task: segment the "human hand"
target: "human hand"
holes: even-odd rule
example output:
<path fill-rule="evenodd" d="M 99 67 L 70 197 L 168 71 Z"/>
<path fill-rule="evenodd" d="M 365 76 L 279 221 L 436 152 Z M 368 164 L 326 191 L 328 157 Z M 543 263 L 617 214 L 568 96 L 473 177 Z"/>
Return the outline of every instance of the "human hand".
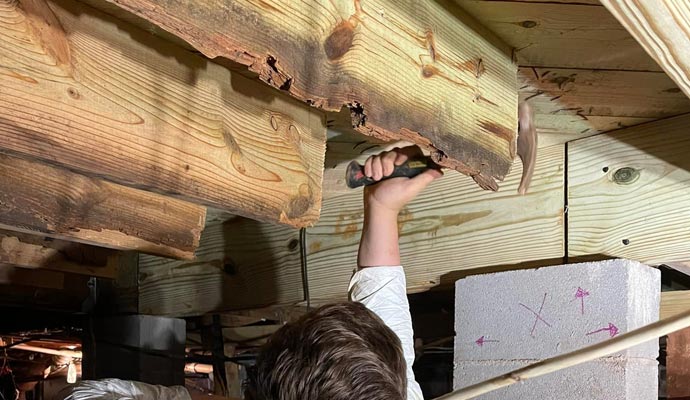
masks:
<path fill-rule="evenodd" d="M 393 178 L 365 187 L 364 192 L 365 209 L 375 209 L 389 211 L 397 215 L 404 206 L 415 197 L 434 180 L 442 176 L 442 171 L 435 169 L 430 169 L 413 178 Z M 392 174 L 395 166 L 399 166 L 409 160 L 424 157 L 421 149 L 415 145 L 403 148 L 398 148 L 369 157 L 364 164 L 364 174 L 373 180 L 378 181 Z"/>

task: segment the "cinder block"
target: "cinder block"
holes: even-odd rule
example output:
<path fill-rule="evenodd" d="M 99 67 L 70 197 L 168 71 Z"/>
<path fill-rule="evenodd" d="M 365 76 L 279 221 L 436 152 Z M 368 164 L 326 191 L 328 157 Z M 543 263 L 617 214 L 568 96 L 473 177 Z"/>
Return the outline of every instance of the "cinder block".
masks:
<path fill-rule="evenodd" d="M 455 354 L 456 360 L 494 360 L 543 359 L 591 345 L 648 324 L 658 320 L 660 293 L 660 271 L 630 260 L 609 260 L 603 261 L 472 276 L 458 281 L 456 285 L 456 333 Z M 656 359 L 658 355 L 658 341 L 653 341 L 619 353 L 618 356 Z"/>
<path fill-rule="evenodd" d="M 517 383 L 508 387 L 497 390 L 477 398 L 481 400 L 533 400 L 538 399 L 561 400 L 647 400 L 658 398 L 658 367 L 656 361 L 640 359 L 607 358 Z M 529 361 L 462 361 L 455 365 L 455 388 L 465 387 L 529 365 Z"/>
<path fill-rule="evenodd" d="M 660 293 L 660 274 L 658 270 L 633 261 L 623 260 L 611 260 L 595 262 L 473 276 L 460 280 L 456 284 L 455 388 L 463 387 L 538 361 L 585 347 L 603 341 L 658 320 Z M 657 399 L 657 371 L 658 341 L 651 341 L 617 354 L 520 385 L 485 399 L 508 399 L 535 398 L 568 399 Z"/>

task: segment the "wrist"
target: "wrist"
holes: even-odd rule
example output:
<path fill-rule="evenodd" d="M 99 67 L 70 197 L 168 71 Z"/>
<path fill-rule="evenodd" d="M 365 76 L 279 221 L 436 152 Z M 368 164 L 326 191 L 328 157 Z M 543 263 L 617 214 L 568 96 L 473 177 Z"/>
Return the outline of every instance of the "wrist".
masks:
<path fill-rule="evenodd" d="M 377 203 L 373 201 L 368 201 L 370 202 L 365 202 L 364 209 L 364 219 L 369 222 L 374 221 L 381 223 L 390 222 L 394 222 L 397 226 L 397 221 L 399 210 L 393 209 Z"/>

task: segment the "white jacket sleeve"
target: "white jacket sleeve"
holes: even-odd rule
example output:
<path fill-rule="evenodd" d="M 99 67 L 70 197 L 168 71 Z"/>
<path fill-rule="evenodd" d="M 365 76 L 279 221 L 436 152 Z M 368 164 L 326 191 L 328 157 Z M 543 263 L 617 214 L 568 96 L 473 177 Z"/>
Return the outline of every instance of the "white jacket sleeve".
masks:
<path fill-rule="evenodd" d="M 406 280 L 403 268 L 399 266 L 366 267 L 356 272 L 351 280 L 349 290 L 351 300 L 361 303 L 376 314 L 394 331 L 401 341 L 407 368 L 407 400 L 424 400 L 421 390 L 415 379 L 412 367 L 415 357 L 412 323 L 406 289 Z"/>
<path fill-rule="evenodd" d="M 82 381 L 61 391 L 59 398 L 66 400 L 156 400 L 160 399 L 173 400 L 191 400 L 191 397 L 185 388 L 180 386 L 170 387 L 166 387 L 146 384 L 141 382 L 127 381 L 116 379 L 105 379 L 96 381 Z"/>

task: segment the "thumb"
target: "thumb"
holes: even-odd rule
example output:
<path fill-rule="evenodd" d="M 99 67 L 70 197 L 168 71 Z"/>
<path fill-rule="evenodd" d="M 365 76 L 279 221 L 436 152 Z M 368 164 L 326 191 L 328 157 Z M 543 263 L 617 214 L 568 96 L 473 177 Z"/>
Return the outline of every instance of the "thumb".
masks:
<path fill-rule="evenodd" d="M 410 187 L 417 193 L 421 192 L 424 189 L 433 181 L 443 176 L 443 171 L 436 169 L 428 169 L 414 178 L 410 179 L 409 187 Z"/>

